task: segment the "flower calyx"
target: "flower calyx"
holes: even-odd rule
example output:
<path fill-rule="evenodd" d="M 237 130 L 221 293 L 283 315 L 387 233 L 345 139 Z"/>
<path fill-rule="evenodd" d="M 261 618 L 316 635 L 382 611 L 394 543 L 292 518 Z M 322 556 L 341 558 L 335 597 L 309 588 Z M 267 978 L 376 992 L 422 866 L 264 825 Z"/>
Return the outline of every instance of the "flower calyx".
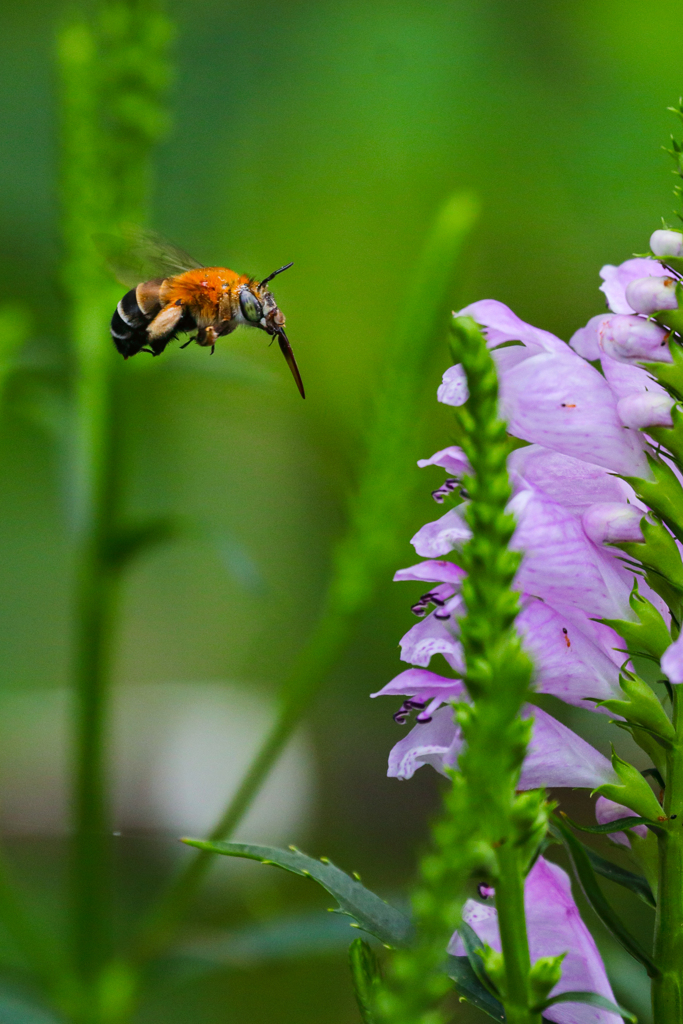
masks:
<path fill-rule="evenodd" d="M 629 656 L 644 657 L 658 663 L 672 641 L 671 635 L 661 614 L 650 601 L 639 593 L 635 579 L 629 600 L 630 606 L 638 618 L 638 622 L 613 619 L 601 619 L 604 624 L 611 627 L 622 637 L 626 644 L 626 652 Z"/>
<path fill-rule="evenodd" d="M 533 1009 L 540 1009 L 547 999 L 553 989 L 561 979 L 562 969 L 562 964 L 567 952 L 554 956 L 544 956 L 536 960 L 531 969 L 529 977 Z"/>
<path fill-rule="evenodd" d="M 665 819 L 663 809 L 647 781 L 635 767 L 619 757 L 613 749 L 612 754 L 612 766 L 619 779 L 619 783 L 606 783 L 596 788 L 593 792 L 606 797 L 631 809 L 639 816 L 654 822 Z"/>
<path fill-rule="evenodd" d="M 620 686 L 627 700 L 611 699 L 601 701 L 596 705 L 624 718 L 626 722 L 649 733 L 664 747 L 671 748 L 675 739 L 675 730 L 659 700 L 648 684 L 634 673 L 625 670 L 619 677 Z"/>

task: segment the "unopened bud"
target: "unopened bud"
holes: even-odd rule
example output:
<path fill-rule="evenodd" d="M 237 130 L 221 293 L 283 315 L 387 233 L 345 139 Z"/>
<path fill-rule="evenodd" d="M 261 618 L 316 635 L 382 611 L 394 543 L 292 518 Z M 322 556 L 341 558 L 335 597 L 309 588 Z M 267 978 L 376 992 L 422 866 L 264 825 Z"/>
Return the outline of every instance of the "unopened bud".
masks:
<path fill-rule="evenodd" d="M 643 392 L 629 395 L 619 400 L 617 404 L 617 412 L 623 425 L 633 429 L 638 429 L 656 426 L 673 427 L 671 412 L 674 402 L 669 395 L 650 392 Z"/>
<path fill-rule="evenodd" d="M 660 257 L 673 256 L 683 256 L 683 233 L 675 230 L 665 229 L 660 229 L 653 233 L 650 240 L 650 246 L 653 254 Z"/>
<path fill-rule="evenodd" d="M 668 331 L 653 322 L 634 315 L 615 315 L 604 320 L 598 329 L 598 339 L 601 349 L 609 356 L 620 362 L 632 363 L 642 361 L 672 362 L 672 357 L 667 344 Z"/>
<path fill-rule="evenodd" d="M 453 406 L 461 406 L 467 401 L 469 396 L 467 380 L 462 364 L 458 364 L 446 370 L 442 378 L 442 384 L 438 387 L 437 394 L 437 400 L 442 403 Z"/>
<path fill-rule="evenodd" d="M 582 525 L 587 536 L 596 544 L 626 542 L 643 542 L 643 538 L 640 523 L 645 513 L 625 503 L 598 503 L 590 506 L 584 513 L 582 517 Z"/>
<path fill-rule="evenodd" d="M 627 302 L 636 313 L 651 314 L 664 309 L 677 309 L 676 282 L 673 278 L 649 276 L 632 281 L 626 288 L 625 295 Z"/>

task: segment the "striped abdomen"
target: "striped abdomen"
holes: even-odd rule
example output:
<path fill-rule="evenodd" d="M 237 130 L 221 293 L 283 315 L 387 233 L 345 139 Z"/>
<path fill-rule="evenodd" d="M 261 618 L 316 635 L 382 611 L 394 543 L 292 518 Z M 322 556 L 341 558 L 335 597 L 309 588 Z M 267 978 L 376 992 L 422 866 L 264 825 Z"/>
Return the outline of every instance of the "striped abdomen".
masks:
<path fill-rule="evenodd" d="M 126 358 L 136 354 L 142 350 L 150 351 L 155 355 L 160 354 L 171 339 L 182 330 L 192 330 L 195 326 L 194 319 L 183 311 L 181 315 L 173 317 L 172 329 L 148 332 L 148 328 L 162 310 L 160 292 L 164 279 L 160 278 L 142 283 L 125 294 L 118 304 L 111 321 L 111 335 L 118 351 Z"/>

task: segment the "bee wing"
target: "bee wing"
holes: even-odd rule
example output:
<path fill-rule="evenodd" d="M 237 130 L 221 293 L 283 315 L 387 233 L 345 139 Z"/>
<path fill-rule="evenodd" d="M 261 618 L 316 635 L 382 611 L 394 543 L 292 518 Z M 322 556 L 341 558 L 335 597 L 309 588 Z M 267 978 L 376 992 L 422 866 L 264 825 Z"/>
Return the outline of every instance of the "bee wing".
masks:
<path fill-rule="evenodd" d="M 131 287 L 150 279 L 170 277 L 192 269 L 198 269 L 204 266 L 183 250 L 169 242 L 157 233 L 135 226 L 131 226 L 122 229 L 118 235 L 99 234 L 92 237 L 112 274 L 124 285 Z"/>

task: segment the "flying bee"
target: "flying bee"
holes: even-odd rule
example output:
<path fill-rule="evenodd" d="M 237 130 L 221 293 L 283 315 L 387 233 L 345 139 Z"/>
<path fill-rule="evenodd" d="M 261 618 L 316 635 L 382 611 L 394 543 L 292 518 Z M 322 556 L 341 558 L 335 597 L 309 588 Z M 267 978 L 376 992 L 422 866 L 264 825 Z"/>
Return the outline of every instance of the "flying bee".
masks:
<path fill-rule="evenodd" d="M 111 320 L 111 335 L 118 351 L 126 359 L 142 351 L 158 356 L 178 334 L 196 332 L 182 347 L 194 342 L 213 351 L 218 338 L 230 334 L 239 326 L 258 328 L 277 340 L 303 399 L 305 392 L 293 351 L 284 330 L 285 319 L 267 285 L 279 274 L 291 267 L 292 263 L 283 266 L 260 281 L 223 267 L 206 267 L 156 234 L 136 228 L 125 231 L 120 238 L 99 235 L 95 240 L 117 278 L 130 289 L 119 302 Z"/>

